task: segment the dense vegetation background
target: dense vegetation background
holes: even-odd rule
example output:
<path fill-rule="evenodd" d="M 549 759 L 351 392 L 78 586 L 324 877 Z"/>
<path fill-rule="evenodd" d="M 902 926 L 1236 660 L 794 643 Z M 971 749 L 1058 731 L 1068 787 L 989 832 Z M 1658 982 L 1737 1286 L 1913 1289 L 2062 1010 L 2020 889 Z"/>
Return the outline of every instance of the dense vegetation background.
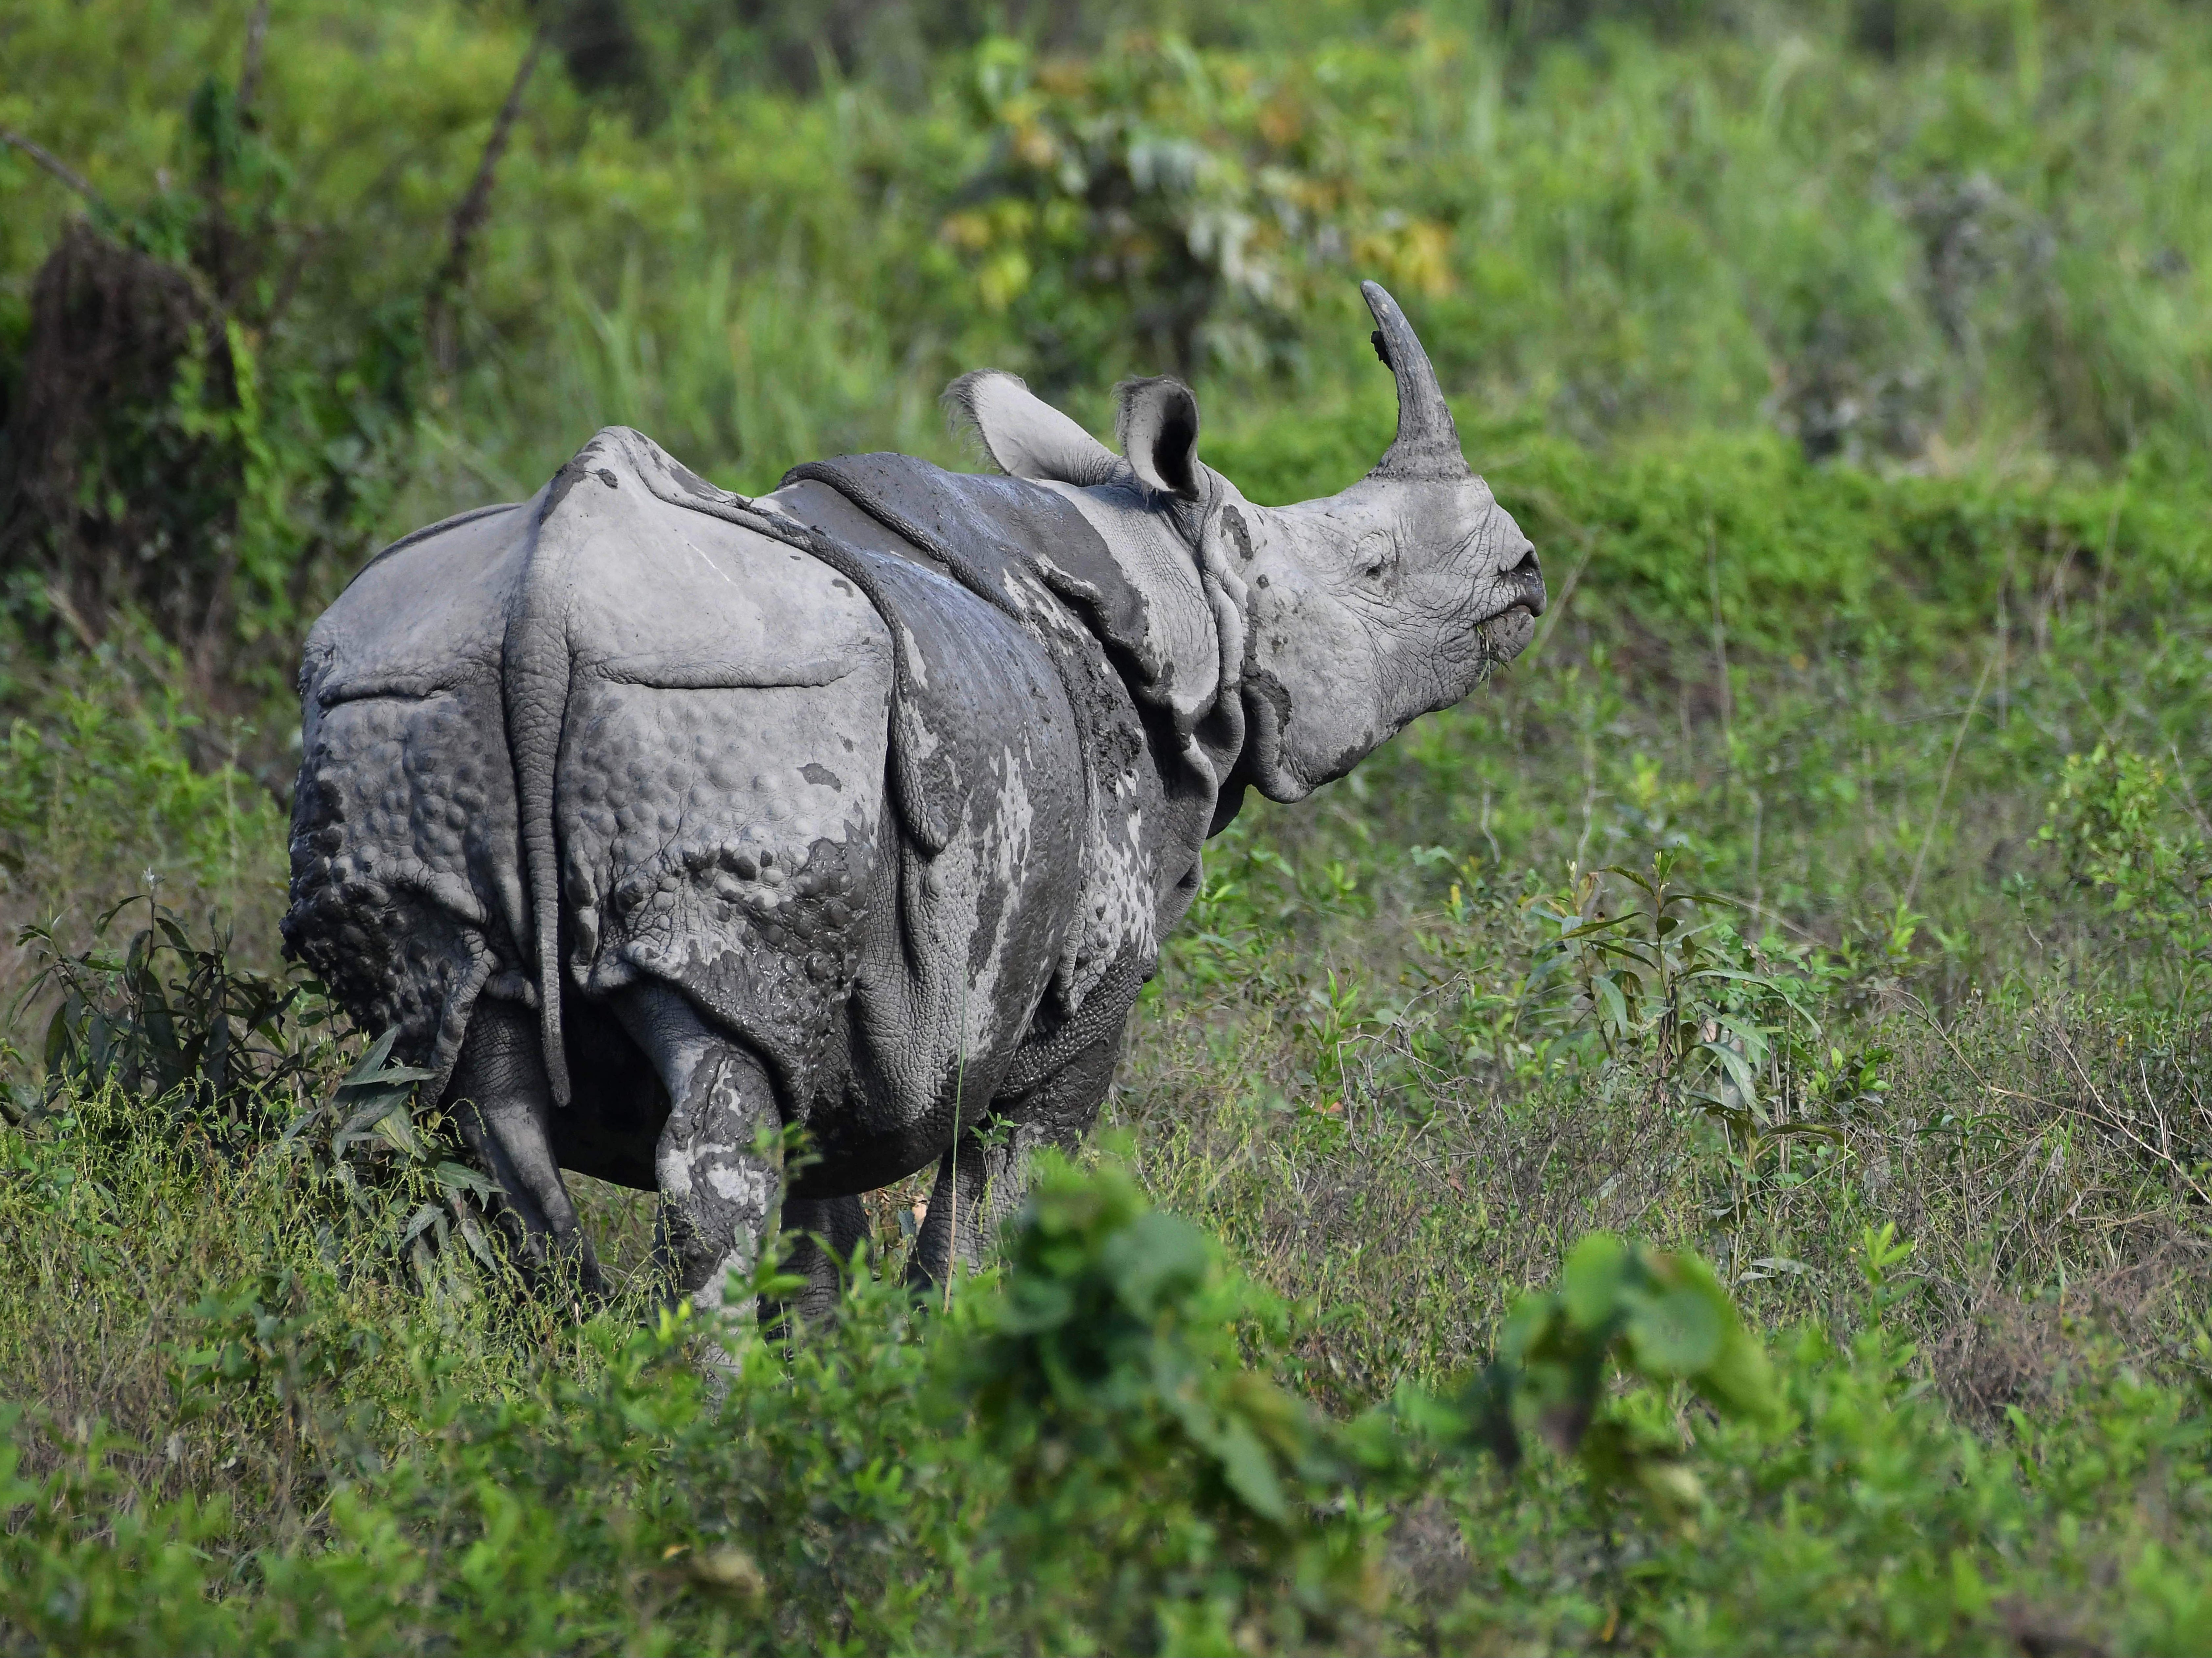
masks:
<path fill-rule="evenodd" d="M 2206 1099 L 2212 532 L 2212 14 L 2179 0 L 1498 0 L 1409 10 L 1354 0 L 1001 7 L 962 0 L 404 1 L 15 0 L 0 21 L 0 1647 L 147 1649 L 545 1647 L 2197 1650 L 2212 1643 L 2212 1107 Z M 1097 1166 L 1054 1173 L 1000 1272 L 919 1312 L 893 1291 L 917 1189 L 883 1195 L 878 1258 L 833 1330 L 712 1339 L 651 1315 L 643 1274 L 604 1313 L 514 1296 L 474 1183 L 397 1072 L 276 960 L 300 637 L 381 540 L 469 504 L 526 495 L 599 424 L 634 423 L 719 483 L 754 490 L 818 454 L 894 446 L 968 466 L 934 404 L 952 373 L 1001 364 L 1102 430 L 1116 377 L 1171 368 L 1200 387 L 1206 457 L 1261 500 L 1334 491 L 1380 455 L 1392 415 L 1355 292 L 1363 275 L 1393 285 L 1437 357 L 1474 462 L 1543 549 L 1553 606 L 1520 663 L 1298 809 L 1251 808 L 1210 854 L 1206 893 L 1139 1013 Z M 646 1200 L 601 1187 L 587 1200 L 622 1261 L 644 1259 Z"/>

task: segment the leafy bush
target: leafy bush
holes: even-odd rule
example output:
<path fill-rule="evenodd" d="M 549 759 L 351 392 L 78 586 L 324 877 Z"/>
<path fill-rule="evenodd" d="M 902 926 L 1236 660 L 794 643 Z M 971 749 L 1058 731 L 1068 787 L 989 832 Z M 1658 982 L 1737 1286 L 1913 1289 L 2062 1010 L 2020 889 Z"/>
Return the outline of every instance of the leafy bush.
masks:
<path fill-rule="evenodd" d="M 973 112 L 989 137 L 988 160 L 958 190 L 938 237 L 961 257 L 964 288 L 1014 324 L 1047 393 L 1057 393 L 1121 362 L 1191 375 L 1217 364 L 1247 373 L 1295 359 L 1297 320 L 1314 311 L 1319 283 L 1347 258 L 1412 294 L 1437 295 L 1449 286 L 1447 227 L 1373 202 L 1361 151 L 1379 140 L 1301 74 L 1255 77 L 1243 63 L 1201 54 L 1176 38 L 1137 37 L 1088 62 L 1038 62 L 1010 41 L 979 49 L 972 70 Z"/>
<path fill-rule="evenodd" d="M 116 1090 L 136 1105 L 207 1119 L 258 1113 L 272 1096 L 286 1097 L 290 1082 L 309 1071 L 313 1059 L 294 1044 L 286 1023 L 307 987 L 233 967 L 226 937 L 197 948 L 179 918 L 149 895 L 118 905 L 94 922 L 94 938 L 101 940 L 125 910 L 144 904 L 146 924 L 132 933 L 121 955 L 98 947 L 75 956 L 64 954 L 51 926 L 26 927 L 16 943 L 36 950 L 45 961 L 18 999 L 17 1009 L 49 992 L 54 1003 L 43 1042 L 46 1108 L 69 1096 Z"/>
<path fill-rule="evenodd" d="M 1510 1470 L 1522 1459 L 1512 1407 L 1534 1409 L 1545 1438 L 1563 1451 L 1580 1451 L 1601 1497 L 1617 1488 L 1640 1487 L 1662 1505 L 1693 1505 L 1700 1494 L 1697 1481 L 1679 1463 L 1679 1446 L 1613 1416 L 1598 1419 L 1611 1360 L 1627 1372 L 1665 1383 L 1679 1381 L 1724 1414 L 1763 1418 L 1777 1408 L 1765 1354 L 1738 1323 L 1733 1306 L 1708 1267 L 1694 1257 L 1659 1254 L 1628 1246 L 1613 1234 L 1597 1233 L 1584 1239 L 1568 1258 L 1559 1290 L 1522 1298 L 1506 1321 L 1498 1354 L 1476 1384 L 1486 1408 L 1478 1427 Z"/>
<path fill-rule="evenodd" d="M 1185 1223 L 1147 1206 L 1127 1176 L 1110 1169 L 1090 1180 L 1048 1170 L 1012 1237 L 1004 1302 L 983 1310 L 981 1338 L 963 1358 L 963 1389 L 972 1400 L 985 1450 L 1005 1463 L 1011 1499 L 993 1528 L 1007 1553 L 1023 1620 L 1056 1646 L 1109 1650 L 1231 1650 L 1255 1643 L 1289 1650 L 1348 1637 L 1380 1601 L 1368 1524 L 1356 1509 L 1316 1507 L 1333 1486 L 1329 1435 L 1303 1403 L 1240 1362 L 1238 1326 L 1271 1310 L 1218 1268 L 1207 1243 Z"/>
<path fill-rule="evenodd" d="M 2108 1527 L 2114 1492 L 2135 1490 L 2193 1527 L 2209 1493 L 2189 1471 L 2205 1429 L 2182 1394 L 2094 1371 L 2069 1411 L 1999 1450 L 1948 1424 L 1912 1385 L 1911 1349 L 1875 1322 L 1847 1354 L 1810 1329 L 1787 1343 L 1772 1378 L 1702 1266 L 1597 1238 L 1578 1250 L 1560 1285 L 1517 1309 L 1496 1363 L 1455 1394 L 1404 1391 L 1388 1410 L 1334 1427 L 1241 1361 L 1240 1327 L 1269 1347 L 1279 1315 L 1211 1262 L 1209 1249 L 1111 1172 L 1052 1172 L 1015 1231 L 1004 1290 L 978 1280 L 942 1315 L 858 1278 L 836 1322 L 785 1352 L 747 1329 L 700 1333 L 680 1316 L 640 1333 L 606 1318 L 550 1351 L 524 1340 L 491 1388 L 439 1297 L 376 1313 L 324 1261 L 210 1288 L 181 1326 L 162 1415 L 173 1460 L 208 1433 L 255 1435 L 283 1454 L 232 1498 L 163 1493 L 165 1462 L 106 1425 L 12 1407 L 0 1459 L 0 1629 L 13 1642 L 114 1650 L 416 1644 L 769 1649 L 845 1642 L 880 1649 L 1156 1647 L 1223 1651 L 1283 1644 L 1595 1639 L 1599 1608 L 1620 1637 L 1656 1647 L 1941 1643 L 2065 1613 L 2047 1583 L 2117 1566 L 2133 1640 L 2185 1645 L 2202 1627 L 2202 1533 Z M 73 1201 L 45 1172 L 92 1147 L 17 1138 L 3 1199 L 23 1220 Z M 1417 1515 L 1439 1506 L 1457 1518 L 1460 1576 L 1422 1582 Z M 1525 1420 L 1580 1455 L 1527 1461 L 1511 1479 L 1484 1451 Z M 1871 1311 L 1895 1303 L 1901 1249 L 1887 1233 L 1863 1242 Z M 1531 1547 L 1576 1565 L 1559 1578 L 1510 1569 Z M 1676 1377 L 1719 1408 L 1718 1418 L 1678 1415 Z M 712 1385 L 687 1357 L 703 1339 L 726 1353 Z M 1650 1385 L 1619 1400 L 1607 1378 L 1615 1361 Z"/>
<path fill-rule="evenodd" d="M 2200 889 L 2212 873 L 2203 835 L 2176 810 L 2167 763 L 2100 742 L 2089 753 L 2069 756 L 2038 838 L 2059 851 L 2068 880 L 2106 893 L 2114 911 L 2130 914 L 2136 923 L 2188 949 L 2202 932 Z"/>

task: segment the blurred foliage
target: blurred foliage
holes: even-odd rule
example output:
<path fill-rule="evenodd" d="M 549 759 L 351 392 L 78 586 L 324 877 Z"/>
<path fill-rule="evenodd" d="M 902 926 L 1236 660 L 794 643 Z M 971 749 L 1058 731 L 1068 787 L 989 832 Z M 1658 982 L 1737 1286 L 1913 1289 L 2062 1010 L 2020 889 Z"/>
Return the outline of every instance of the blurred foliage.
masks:
<path fill-rule="evenodd" d="M 210 76 L 191 95 L 175 185 L 166 173 L 127 210 L 98 198 L 42 265 L 29 297 L 23 356 L 13 373 L 0 465 L 0 584 L 19 618 L 88 644 L 123 607 L 149 615 L 204 681 L 283 684 L 301 623 L 301 599 L 358 562 L 408 460 L 416 339 L 407 323 L 377 313 L 301 338 L 283 333 L 315 248 L 316 229 L 293 215 L 293 166 L 261 138 L 258 118 L 240 91 Z M 279 355 L 265 362 L 262 347 L 275 335 Z"/>
<path fill-rule="evenodd" d="M 1653 1649 L 1944 1645 L 2051 1617 L 2051 1582 L 2065 1582 L 2133 1645 L 2185 1649 L 2203 1635 L 2203 1415 L 2119 1370 L 2086 1374 L 2063 1411 L 2010 1445 L 1984 1442 L 1932 1410 L 1884 1313 L 1912 1294 L 1892 1233 L 1861 1240 L 1866 1333 L 1846 1352 L 1806 1327 L 1770 1370 L 1700 1266 L 1597 1237 L 1575 1254 L 1557 1288 L 1523 1301 L 1492 1370 L 1460 1399 L 1402 1388 L 1386 1408 L 1331 1425 L 1271 1381 L 1280 1333 L 1237 1321 L 1255 1298 L 1192 1234 L 1138 1201 L 1124 1175 L 1053 1171 L 1013 1230 L 1006 1284 L 971 1283 L 942 1314 L 861 1276 L 836 1321 L 785 1350 L 749 1328 L 702 1329 L 681 1309 L 639 1330 L 620 1309 L 557 1340 L 505 1338 L 459 1286 L 408 1301 L 356 1269 L 404 1199 L 313 1232 L 317 1165 L 274 1149 L 226 1175 L 246 1223 L 198 1266 L 198 1296 L 143 1363 L 158 1376 L 165 1450 L 53 1404 L 7 1406 L 0 1424 L 0 1631 L 14 1643 L 107 1650 L 256 1650 L 301 1641 L 359 1652 L 424 1644 L 765 1651 L 801 1649 L 1246 1651 L 1585 1645 L 1607 1630 Z M 100 1244 L 94 1214 L 166 1214 L 188 1169 L 150 1133 L 6 1139 L 0 1250 L 35 1232 Z M 1487 1424 L 1522 1408 L 1505 1381 L 1574 1459 L 1539 1448 L 1513 1475 L 1480 1449 Z M 39 1337 L 16 1320 L 24 1278 L 14 1275 L 0 1331 L 14 1363 Z M 126 1275 L 97 1277 L 88 1318 L 135 1305 Z M 1437 1521 L 1458 1540 L 1441 1576 L 1419 1552 Z M 2159 1504 L 2179 1529 L 2130 1522 L 2135 1503 Z M 153 1252 L 219 1242 L 156 1230 Z M 1717 1407 L 1683 1416 L 1678 1376 Z M 1607 1356 L 1644 1384 L 1617 1395 Z M 50 1255 L 33 1280 L 74 1270 Z"/>
<path fill-rule="evenodd" d="M 974 70 L 975 113 L 991 139 L 988 161 L 959 187 L 939 239 L 957 252 L 985 311 L 1008 314 L 1045 389 L 1058 392 L 1096 374 L 1097 364 L 1127 357 L 1191 376 L 1218 365 L 1262 373 L 1297 352 L 1298 324 L 1316 309 L 1322 280 L 1340 276 L 1347 260 L 1409 294 L 1435 297 L 1450 288 L 1448 228 L 1370 200 L 1372 151 L 1389 136 L 1371 106 L 1353 112 L 1331 104 L 1307 76 L 1262 78 L 1239 59 L 1206 57 L 1176 37 L 1138 36 L 1102 58 L 1037 61 L 1014 42 L 996 42 L 977 52 Z"/>
<path fill-rule="evenodd" d="M 1272 1310 L 1240 1280 L 1222 1275 L 1206 1240 L 1185 1222 L 1150 1208 L 1127 1175 L 1110 1169 L 1086 1179 L 1048 1168 L 1009 1242 L 1007 1288 L 963 1366 L 986 1448 L 1005 1462 L 1013 1500 L 996 1529 L 1014 1561 L 1027 1623 L 1054 1631 L 1054 1643 L 1117 1651 L 1231 1649 L 1257 1639 L 1273 1649 L 1304 1649 L 1352 1635 L 1344 1620 L 1380 1606 L 1370 1536 L 1354 1514 L 1332 1513 L 1330 1434 L 1305 1405 L 1243 1363 L 1237 1329 Z"/>
<path fill-rule="evenodd" d="M 20 407 L 64 358 L 31 316 L 40 263 L 73 246 L 50 287 L 83 288 L 95 242 L 146 323 L 105 346 L 128 364 L 117 408 L 54 456 L 11 420 L 9 466 L 36 474 L 37 524 L 15 531 L 17 609 L 67 631 L 52 600 L 136 593 L 144 561 L 165 573 L 139 600 L 214 673 L 240 671 L 211 641 L 269 636 L 273 663 L 368 539 L 490 489 L 525 494 L 599 422 L 638 423 L 703 471 L 757 487 L 814 452 L 885 446 L 949 455 L 931 400 L 951 374 L 989 361 L 1026 373 L 1094 419 L 1117 375 L 1173 368 L 1199 378 L 1213 431 L 1236 442 L 1257 410 L 1295 402 L 1310 426 L 1354 432 L 1366 461 L 1388 430 L 1356 313 L 1352 278 L 1380 274 L 1411 303 L 1474 430 L 1545 431 L 1591 443 L 1766 424 L 1817 459 L 1901 460 L 1945 475 L 2021 452 L 2191 471 L 2212 425 L 2204 93 L 2212 43 L 2185 4 L 1539 4 L 1402 11 L 1343 3 L 1155 16 L 1142 7 L 969 8 L 940 0 L 840 8 L 406 5 L 368 17 L 287 11 L 271 20 L 244 100 L 249 11 L 56 4 L 0 24 L 18 75 L 0 121 L 66 161 L 106 204 L 74 242 L 61 233 L 84 204 L 15 149 L 0 155 L 0 374 Z M 544 26 L 565 70 L 530 81 L 441 364 L 420 359 L 422 305 L 532 28 Z M 872 58 L 852 42 L 874 29 L 903 42 Z"/>
<path fill-rule="evenodd" d="M 1694 1473 L 1683 1465 L 1680 1439 L 1603 1408 L 1614 1362 L 1626 1372 L 1667 1383 L 1680 1382 L 1723 1416 L 1768 1418 L 1779 1406 L 1765 1351 L 1742 1328 L 1727 1294 L 1702 1260 L 1650 1251 L 1601 1231 L 1586 1236 L 1568 1256 L 1558 1290 L 1522 1297 L 1503 1327 L 1498 1354 L 1462 1394 L 1462 1409 L 1473 1406 L 1466 1429 L 1491 1446 L 1507 1469 L 1518 1469 L 1523 1456 L 1517 1413 L 1534 1417 L 1542 1437 L 1561 1451 L 1577 1451 L 1591 1476 L 1593 1497 L 1602 1505 L 1636 1491 L 1663 1514 L 1693 1511 L 1704 1494 Z M 1432 1402 L 1401 1397 L 1401 1408 L 1432 1417 Z"/>

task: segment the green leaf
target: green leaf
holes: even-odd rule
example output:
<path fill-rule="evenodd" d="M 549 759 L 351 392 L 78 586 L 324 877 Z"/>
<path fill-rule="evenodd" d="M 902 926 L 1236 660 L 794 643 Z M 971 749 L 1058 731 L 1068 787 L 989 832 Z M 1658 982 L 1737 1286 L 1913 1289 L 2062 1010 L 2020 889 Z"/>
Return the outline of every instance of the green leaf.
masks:
<path fill-rule="evenodd" d="M 1100 1252 L 1100 1260 L 1124 1303 L 1140 1316 L 1148 1317 L 1170 1299 L 1194 1288 L 1205 1278 L 1211 1260 L 1202 1235 L 1182 1218 L 1159 1210 L 1142 1214 L 1108 1240 Z"/>
<path fill-rule="evenodd" d="M 483 1228 L 472 1216 L 462 1215 L 458 1219 L 458 1229 L 471 1252 L 488 1268 L 496 1269 L 496 1261 Z"/>
<path fill-rule="evenodd" d="M 372 1132 L 384 1139 L 404 1155 L 411 1158 L 423 1157 L 426 1149 L 404 1109 L 396 1108 L 383 1114 L 376 1122 Z"/>
<path fill-rule="evenodd" d="M 1260 1438 L 1247 1424 L 1232 1418 L 1219 1433 L 1214 1448 L 1225 1482 L 1253 1512 L 1279 1525 L 1289 1520 L 1289 1506 L 1273 1464 Z"/>
<path fill-rule="evenodd" d="M 1776 1391 L 1771 1367 L 1764 1350 L 1753 1338 L 1732 1323 L 1724 1334 L 1719 1354 L 1690 1379 L 1694 1388 L 1713 1405 L 1734 1413 L 1764 1420 L 1772 1418 L 1780 1410 L 1780 1400 Z"/>
<path fill-rule="evenodd" d="M 1717 1042 L 1699 1044 L 1702 1048 L 1714 1056 L 1729 1078 L 1744 1096 L 1750 1097 L 1757 1093 L 1755 1078 L 1745 1057 L 1729 1043 Z"/>
<path fill-rule="evenodd" d="M 1012 1334 L 1033 1335 L 1062 1327 L 1073 1317 L 1076 1304 L 1073 1294 L 1064 1284 L 1031 1275 L 1016 1278 L 1000 1308 L 999 1327 Z"/>
<path fill-rule="evenodd" d="M 383 1066 L 399 1033 L 397 1026 L 387 1029 L 378 1036 L 340 1084 L 341 1090 L 367 1084 L 374 1079 Z"/>
<path fill-rule="evenodd" d="M 1570 1321 L 1579 1329 L 1594 1331 L 1609 1322 L 1620 1309 L 1628 1262 L 1628 1247 L 1618 1235 L 1603 1231 L 1589 1234 L 1577 1245 L 1565 1264 L 1561 1285 L 1562 1302 Z"/>
<path fill-rule="evenodd" d="M 1594 997 L 1602 1004 L 1605 1017 L 1616 1028 L 1626 1031 L 1630 1023 L 1626 1002 L 1612 975 L 1594 975 L 1591 983 Z"/>
<path fill-rule="evenodd" d="M 332 1138 L 333 1151 L 341 1151 L 353 1141 L 373 1131 L 385 1118 L 407 1106 L 410 1096 L 405 1090 L 380 1090 L 369 1094 L 365 1102 L 356 1109 Z"/>
<path fill-rule="evenodd" d="M 1640 1307 L 1629 1321 L 1629 1331 L 1639 1363 L 1657 1376 L 1684 1377 L 1706 1369 L 1721 1357 L 1726 1331 L 1724 1303 L 1717 1304 L 1715 1296 L 1699 1286 L 1682 1285 Z"/>
<path fill-rule="evenodd" d="M 489 1199 L 501 1190 L 495 1183 L 477 1170 L 450 1160 L 442 1160 L 437 1163 L 433 1174 L 439 1185 L 450 1192 L 465 1192 L 482 1199 Z"/>
<path fill-rule="evenodd" d="M 1715 968 L 1701 968 L 1688 973 L 1686 977 L 1692 980 L 1712 979 L 1741 982 L 1768 989 L 1779 988 L 1778 982 L 1772 976 L 1731 969 Z"/>
<path fill-rule="evenodd" d="M 1571 928 L 1561 935 L 1562 940 L 1583 938 L 1624 926 L 1636 919 L 1632 914 L 1625 914 L 1618 916 L 1594 920 Z"/>

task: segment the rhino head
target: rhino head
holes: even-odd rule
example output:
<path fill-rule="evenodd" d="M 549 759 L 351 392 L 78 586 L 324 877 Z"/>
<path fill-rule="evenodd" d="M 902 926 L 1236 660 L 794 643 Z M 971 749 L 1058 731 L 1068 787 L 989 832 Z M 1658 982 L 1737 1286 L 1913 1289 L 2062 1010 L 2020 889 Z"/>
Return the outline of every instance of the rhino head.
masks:
<path fill-rule="evenodd" d="M 1258 507 L 1198 457 L 1199 404 L 1188 386 L 1167 376 L 1129 382 L 1119 388 L 1118 457 L 1003 373 L 963 376 L 951 394 L 1004 471 L 1061 487 L 1084 503 L 1118 556 L 1146 537 L 1137 514 L 1104 509 L 1107 498 L 1141 502 L 1144 517 L 1170 524 L 1189 560 L 1181 574 L 1133 556 L 1131 572 L 1160 616 L 1210 609 L 1220 659 L 1212 695 L 1241 694 L 1247 732 L 1238 770 L 1271 799 L 1290 803 L 1340 775 L 1420 714 L 1453 705 L 1529 642 L 1547 596 L 1534 546 L 1468 464 L 1430 359 L 1398 305 L 1377 282 L 1362 288 L 1376 324 L 1372 343 L 1397 381 L 1398 433 L 1376 468 L 1339 495 L 1283 507 Z"/>

